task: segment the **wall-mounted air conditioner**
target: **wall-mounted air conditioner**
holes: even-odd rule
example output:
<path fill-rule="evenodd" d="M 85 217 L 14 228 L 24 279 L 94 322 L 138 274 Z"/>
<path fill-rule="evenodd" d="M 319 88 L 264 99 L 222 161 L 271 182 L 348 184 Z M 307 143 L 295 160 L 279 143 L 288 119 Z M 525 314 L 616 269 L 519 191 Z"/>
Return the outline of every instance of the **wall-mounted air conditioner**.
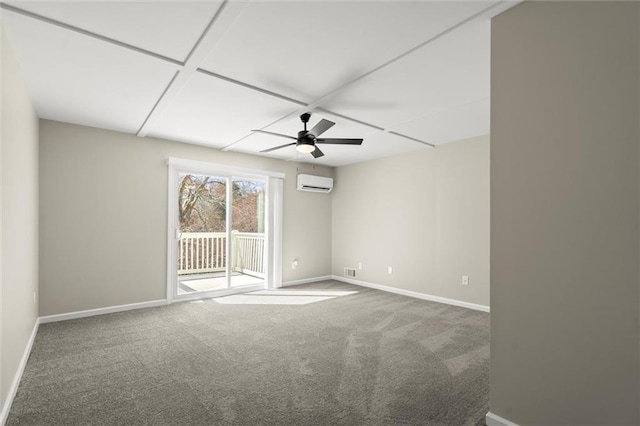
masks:
<path fill-rule="evenodd" d="M 317 192 L 326 193 L 331 192 L 333 185 L 333 179 L 325 177 L 302 174 L 297 175 L 297 189 L 301 191 Z"/>

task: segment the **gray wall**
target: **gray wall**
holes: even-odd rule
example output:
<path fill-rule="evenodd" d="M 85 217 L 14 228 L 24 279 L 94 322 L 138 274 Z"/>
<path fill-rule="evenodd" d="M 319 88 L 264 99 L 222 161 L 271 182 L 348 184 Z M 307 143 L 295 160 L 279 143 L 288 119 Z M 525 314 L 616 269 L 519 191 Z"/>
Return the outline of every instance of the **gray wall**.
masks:
<path fill-rule="evenodd" d="M 40 256 L 40 312 L 42 316 L 162 299 L 166 298 L 167 183 L 168 169 L 166 163 L 167 157 L 175 157 L 285 172 L 283 255 L 283 282 L 329 275 L 331 271 L 331 194 L 304 193 L 295 190 L 296 172 L 329 176 L 334 172 L 329 168 L 246 155 L 151 138 L 143 138 L 111 131 L 42 120 L 40 151 Z M 293 271 L 289 265 L 294 258 L 299 259 L 299 267 Z"/>
<path fill-rule="evenodd" d="M 638 2 L 525 2 L 492 19 L 491 229 L 491 412 L 522 425 L 638 424 L 638 315 L 639 157 L 638 96 L 639 60 Z"/>
<path fill-rule="evenodd" d="M 357 270 L 357 280 L 488 306 L 489 302 L 489 136 L 483 136 L 389 158 L 343 167 L 336 169 L 336 185 L 333 194 L 333 237 L 332 264 L 333 274 L 342 276 L 346 267 L 357 267 L 358 263 L 363 263 L 363 270 Z M 470 286 L 461 286 L 462 274 L 470 277 Z M 387 274 L 388 265 L 393 267 L 393 274 Z"/>
<path fill-rule="evenodd" d="M 0 207 L 2 224 L 0 234 L 0 301 L 1 305 L 0 322 L 0 407 L 4 407 L 9 390 L 37 320 L 38 260 L 38 119 L 3 31 L 0 27 L 1 49 L 1 95 L 2 103 L 0 151 Z"/>

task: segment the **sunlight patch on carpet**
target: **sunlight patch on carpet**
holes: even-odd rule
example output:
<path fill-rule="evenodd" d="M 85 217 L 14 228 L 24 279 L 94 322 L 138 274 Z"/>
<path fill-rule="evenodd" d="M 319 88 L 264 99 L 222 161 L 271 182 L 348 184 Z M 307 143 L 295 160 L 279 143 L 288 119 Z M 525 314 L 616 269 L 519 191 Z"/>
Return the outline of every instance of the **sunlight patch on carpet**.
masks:
<path fill-rule="evenodd" d="M 254 292 L 227 296 L 212 299 L 216 302 L 222 304 L 243 304 L 266 305 L 303 305 L 332 299 L 357 293 L 357 291 L 314 290 L 262 290 Z"/>

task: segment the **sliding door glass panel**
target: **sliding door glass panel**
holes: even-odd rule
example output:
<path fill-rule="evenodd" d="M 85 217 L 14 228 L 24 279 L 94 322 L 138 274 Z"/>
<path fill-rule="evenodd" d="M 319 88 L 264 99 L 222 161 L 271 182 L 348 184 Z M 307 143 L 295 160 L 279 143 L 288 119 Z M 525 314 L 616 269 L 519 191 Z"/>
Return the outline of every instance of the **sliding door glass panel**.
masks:
<path fill-rule="evenodd" d="M 177 281 L 178 285 L 177 294 L 181 295 L 219 290 L 228 288 L 227 269 L 228 258 L 227 253 L 227 194 L 228 178 L 185 173 L 178 173 L 178 231 L 176 236 L 178 245 L 177 256 Z"/>
<path fill-rule="evenodd" d="M 232 180 L 231 203 L 232 207 L 231 216 L 231 277 L 230 282 L 232 287 L 237 287 L 247 285 L 263 284 L 265 279 L 265 250 L 267 246 L 265 240 L 265 193 L 266 185 L 264 181 L 235 178 Z"/>

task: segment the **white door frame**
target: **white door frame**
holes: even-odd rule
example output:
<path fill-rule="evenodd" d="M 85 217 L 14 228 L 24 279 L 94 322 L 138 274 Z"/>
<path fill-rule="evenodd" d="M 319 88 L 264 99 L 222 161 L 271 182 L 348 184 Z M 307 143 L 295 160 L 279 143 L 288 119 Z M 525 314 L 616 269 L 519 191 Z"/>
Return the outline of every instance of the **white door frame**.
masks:
<path fill-rule="evenodd" d="M 191 300 L 268 288 L 277 288 L 281 286 L 282 248 L 282 198 L 284 173 L 239 167 L 221 164 L 169 157 L 168 162 L 168 197 L 167 257 L 167 302 Z M 178 192 L 178 176 L 180 172 L 225 177 L 230 179 L 237 178 L 257 179 L 266 181 L 265 226 L 266 247 L 265 276 L 264 284 L 219 290 L 212 292 L 201 292 L 185 295 L 177 295 L 177 245 L 178 219 L 177 214 Z M 227 239 L 227 254 L 229 250 L 230 239 Z M 226 216 L 230 215 L 229 208 Z"/>

